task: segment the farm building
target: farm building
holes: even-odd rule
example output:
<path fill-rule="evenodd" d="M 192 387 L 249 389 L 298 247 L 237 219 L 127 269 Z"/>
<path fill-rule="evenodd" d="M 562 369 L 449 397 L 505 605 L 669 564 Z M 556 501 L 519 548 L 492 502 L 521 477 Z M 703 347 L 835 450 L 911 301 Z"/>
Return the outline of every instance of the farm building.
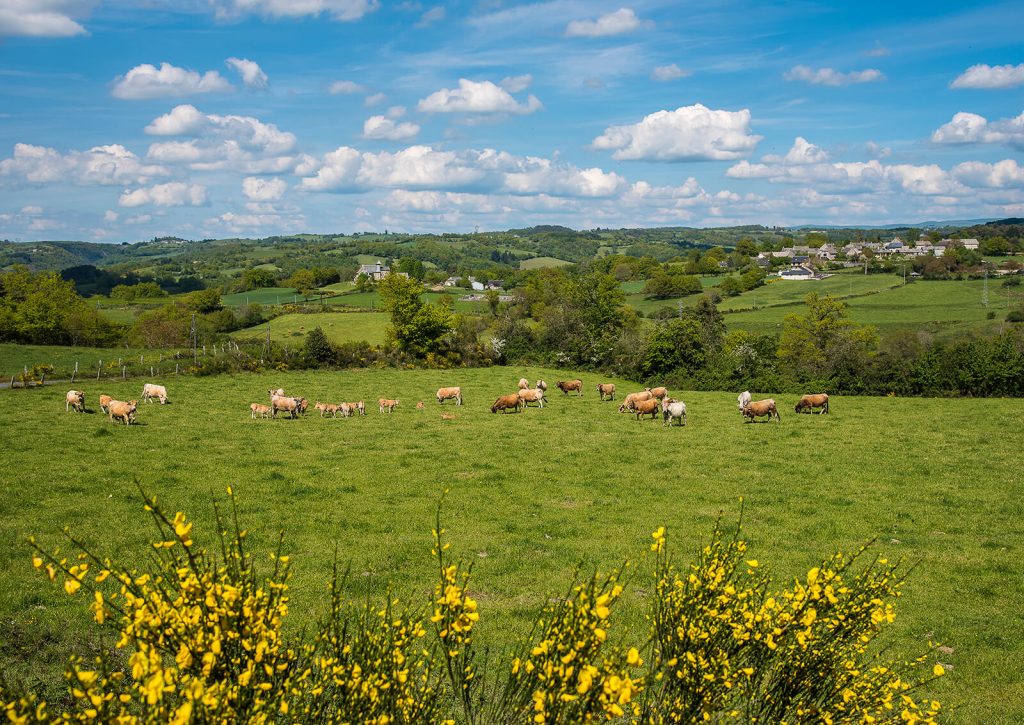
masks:
<path fill-rule="evenodd" d="M 780 271 L 778 274 L 779 278 L 785 280 L 794 280 L 798 281 L 807 280 L 813 280 L 818 278 L 814 270 L 805 266 L 795 266 Z"/>
<path fill-rule="evenodd" d="M 364 274 L 373 281 L 379 282 L 390 273 L 390 268 L 381 261 L 371 264 L 361 264 L 353 280 L 357 281 L 360 275 Z"/>

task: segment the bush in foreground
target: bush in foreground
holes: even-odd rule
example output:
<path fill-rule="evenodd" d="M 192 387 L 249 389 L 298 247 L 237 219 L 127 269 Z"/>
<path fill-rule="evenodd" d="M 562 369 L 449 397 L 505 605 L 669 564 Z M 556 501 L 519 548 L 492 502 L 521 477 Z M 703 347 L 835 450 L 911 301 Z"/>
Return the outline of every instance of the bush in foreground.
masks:
<path fill-rule="evenodd" d="M 633 565 L 579 580 L 542 610 L 527 642 L 506 661 L 479 652 L 473 641 L 482 615 L 471 593 L 471 568 L 453 559 L 437 514 L 433 550 L 438 576 L 430 601 L 405 603 L 392 596 L 378 604 L 351 604 L 342 597 L 344 575 L 335 569 L 330 607 L 312 636 L 284 634 L 290 561 L 278 543 L 270 573 L 259 575 L 232 497 L 230 526 L 216 506 L 219 552 L 199 548 L 184 513 L 168 514 L 144 493 L 145 504 L 159 531 L 150 567 L 131 571 L 95 554 L 69 534 L 76 555 L 69 559 L 34 544 L 33 564 L 72 596 L 85 596 L 96 622 L 117 634 L 114 643 L 92 662 L 71 659 L 66 672 L 71 704 L 58 712 L 29 693 L 0 685 L 0 701 L 9 722 L 189 722 L 532 723 L 629 722 L 660 723 L 733 720 L 743 722 L 934 722 L 941 706 L 917 694 L 923 685 L 943 673 L 940 665 L 920 675 L 925 657 L 908 664 L 887 661 L 876 645 L 877 636 L 894 618 L 893 604 L 902 582 L 895 565 L 879 558 L 862 564 L 863 548 L 851 557 L 836 554 L 784 589 L 774 590 L 762 566 L 748 555 L 738 527 L 730 536 L 717 527 L 693 564 L 679 568 L 667 552 L 665 528 L 653 532 L 650 630 L 645 641 L 630 643 L 616 631 L 616 610 Z"/>

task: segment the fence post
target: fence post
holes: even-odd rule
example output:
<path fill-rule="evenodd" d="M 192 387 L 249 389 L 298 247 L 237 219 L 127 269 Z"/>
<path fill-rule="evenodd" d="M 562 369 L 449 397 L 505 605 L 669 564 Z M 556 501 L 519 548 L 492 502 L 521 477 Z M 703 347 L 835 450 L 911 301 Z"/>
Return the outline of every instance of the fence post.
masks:
<path fill-rule="evenodd" d="M 122 378 L 123 380 L 126 379 L 126 366 L 122 366 Z"/>
<path fill-rule="evenodd" d="M 151 377 L 155 377 L 154 373 L 154 369 L 152 365 L 150 368 L 151 372 Z"/>
<path fill-rule="evenodd" d="M 179 373 L 179 365 L 176 361 L 175 371 L 175 375 L 178 375 Z"/>
<path fill-rule="evenodd" d="M 101 379 L 100 378 L 102 367 L 102 360 L 99 360 L 98 364 L 97 373 L 97 381 Z"/>
<path fill-rule="evenodd" d="M 14 390 L 15 384 L 16 375 L 12 375 L 10 383 L 10 389 Z"/>
<path fill-rule="evenodd" d="M 73 384 L 78 373 L 79 363 L 76 361 L 74 370 L 71 377 L 71 383 Z"/>

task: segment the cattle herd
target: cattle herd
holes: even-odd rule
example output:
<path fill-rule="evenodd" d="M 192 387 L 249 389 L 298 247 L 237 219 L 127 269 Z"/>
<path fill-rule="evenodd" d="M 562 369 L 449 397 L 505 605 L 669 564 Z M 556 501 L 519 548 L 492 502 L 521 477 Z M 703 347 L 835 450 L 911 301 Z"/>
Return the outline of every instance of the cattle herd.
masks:
<path fill-rule="evenodd" d="M 687 404 L 669 396 L 666 387 L 654 387 L 627 394 L 618 408 L 620 413 L 634 414 L 637 421 L 648 415 L 654 420 L 660 417 L 666 427 L 675 423 L 684 427 L 687 423 Z M 541 409 L 545 408 L 545 395 L 549 385 L 543 380 L 538 380 L 532 388 L 526 378 L 519 379 L 518 391 L 497 397 L 490 409 L 492 413 L 521 412 L 532 404 Z M 293 418 L 306 414 L 309 406 L 307 398 L 285 395 L 283 388 L 268 390 L 269 404 L 253 403 L 249 406 L 252 419 L 276 418 L 279 411 Z M 781 417 L 774 399 L 753 401 L 750 391 L 744 391 L 737 398 L 740 413 L 747 422 L 754 422 L 760 417 L 781 422 Z M 98 400 L 101 409 L 114 423 L 134 424 L 138 400 L 118 401 L 107 395 L 100 395 Z M 312 406 L 322 417 L 345 418 L 366 415 L 365 403 L 361 401 L 331 403 L 318 401 Z M 825 394 L 803 395 L 795 405 L 795 413 L 810 413 L 817 409 L 820 415 L 829 413 L 829 396 Z M 163 405 L 169 401 L 165 386 L 145 383 L 141 398 L 145 403 L 157 399 Z M 463 405 L 462 387 L 442 387 L 435 392 L 438 405 L 450 400 L 457 406 Z M 71 389 L 66 396 L 66 411 L 85 412 L 85 392 Z M 574 394 L 582 398 L 584 385 L 581 379 L 556 382 L 556 388 L 562 391 L 564 397 Z M 601 401 L 615 401 L 617 387 L 612 383 L 597 383 L 597 392 Z M 399 399 L 379 398 L 378 403 L 379 414 L 391 414 L 400 403 Z M 444 413 L 441 418 L 452 421 L 453 415 Z M 419 410 L 425 409 L 421 400 L 415 407 Z"/>

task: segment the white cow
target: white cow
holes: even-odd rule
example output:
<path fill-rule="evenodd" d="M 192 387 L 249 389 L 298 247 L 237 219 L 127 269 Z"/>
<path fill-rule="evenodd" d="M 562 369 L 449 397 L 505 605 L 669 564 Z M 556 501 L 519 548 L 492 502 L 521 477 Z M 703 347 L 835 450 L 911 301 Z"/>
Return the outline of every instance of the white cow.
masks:
<path fill-rule="evenodd" d="M 671 425 L 673 420 L 679 420 L 680 425 L 686 425 L 687 421 L 686 403 L 667 397 L 662 400 L 661 404 L 663 415 L 664 425 Z"/>
<path fill-rule="evenodd" d="M 161 404 L 165 404 L 168 398 L 166 389 L 164 386 L 146 383 L 142 392 L 142 399 L 146 402 L 152 402 L 151 398 L 158 398 Z"/>
<path fill-rule="evenodd" d="M 743 391 L 738 397 L 738 407 L 741 412 L 751 402 L 752 398 L 750 391 Z"/>

